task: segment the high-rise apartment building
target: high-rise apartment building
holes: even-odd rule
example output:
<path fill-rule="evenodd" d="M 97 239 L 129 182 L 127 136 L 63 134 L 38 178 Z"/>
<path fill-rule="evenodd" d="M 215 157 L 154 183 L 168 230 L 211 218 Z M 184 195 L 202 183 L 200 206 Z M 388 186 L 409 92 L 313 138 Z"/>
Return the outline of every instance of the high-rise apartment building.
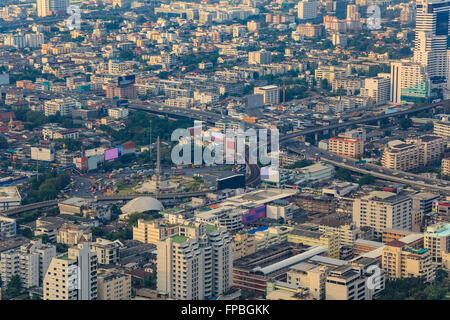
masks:
<path fill-rule="evenodd" d="M 450 253 L 450 223 L 440 223 L 434 225 L 428 226 L 424 235 L 424 247 L 430 251 L 431 255 L 431 259 L 434 264 L 442 266 L 444 259 L 448 258 L 448 254 Z"/>
<path fill-rule="evenodd" d="M 98 300 L 131 300 L 131 276 L 122 272 L 112 269 L 98 269 Z"/>
<path fill-rule="evenodd" d="M 279 93 L 279 89 L 278 86 L 274 85 L 268 85 L 270 86 L 258 87 L 254 88 L 254 94 L 262 94 L 263 96 L 264 105 L 275 105 L 279 103 L 280 101 Z"/>
<path fill-rule="evenodd" d="M 419 63 L 416 63 L 405 61 L 395 62 L 391 63 L 390 90 L 390 101 L 397 104 L 411 102 L 427 102 L 431 93 L 431 87 L 428 73 L 426 67 L 425 67 Z"/>
<path fill-rule="evenodd" d="M 407 171 L 422 167 L 430 163 L 437 162 L 440 158 L 445 150 L 446 146 L 446 142 L 442 137 L 434 135 L 427 135 L 416 138 L 408 139 L 404 142 L 397 140 L 389 142 L 385 147 L 381 160 L 383 167 L 398 170 Z"/>
<path fill-rule="evenodd" d="M 199 300 L 210 299 L 226 292 L 232 285 L 232 272 L 233 254 L 231 237 L 225 228 L 218 228 L 209 224 L 195 223 L 180 226 L 178 234 L 159 241 L 157 245 L 157 287 L 159 292 L 165 294 L 170 298 L 184 300 Z"/>
<path fill-rule="evenodd" d="M 353 203 L 353 220 L 358 228 L 367 227 L 372 228 L 376 236 L 381 236 L 384 230 L 388 228 L 394 228 L 411 230 L 411 225 L 412 203 L 411 198 L 407 196 L 394 194 L 394 193 L 382 191 L 373 191 L 368 195 L 360 198 L 356 198 Z"/>
<path fill-rule="evenodd" d="M 0 255 L 0 272 L 4 285 L 5 285 L 9 282 L 11 277 L 18 275 L 21 279 L 24 287 L 28 288 L 41 285 L 45 274 L 50 264 L 51 259 L 56 256 L 56 248 L 57 247 L 43 244 L 41 240 L 33 240 L 17 249 L 4 252 Z"/>
<path fill-rule="evenodd" d="M 70 116 L 73 109 L 76 109 L 76 102 L 74 99 L 70 98 L 66 98 L 62 99 L 56 99 L 50 100 L 45 102 L 44 109 L 45 116 L 48 116 L 55 115 L 59 112 L 61 116 Z"/>
<path fill-rule="evenodd" d="M 328 150 L 329 152 L 340 156 L 344 156 L 354 158 L 359 158 L 363 156 L 364 152 L 364 144 L 363 140 L 354 138 L 339 136 L 337 137 L 333 137 L 328 140 Z"/>
<path fill-rule="evenodd" d="M 81 244 L 76 247 L 69 248 L 68 253 L 62 256 L 53 258 L 44 278 L 43 295 L 43 300 L 93 300 L 97 299 L 97 255 L 95 251 L 92 251 L 90 245 L 86 244 Z"/>
<path fill-rule="evenodd" d="M 405 243 L 399 240 L 395 240 L 386 244 L 385 244 L 382 250 L 382 267 L 386 272 L 388 277 L 394 279 L 398 278 L 419 277 L 424 277 L 425 281 L 430 282 L 434 280 L 435 276 L 435 269 L 432 264 L 431 255 L 429 250 L 424 248 L 411 248 Z"/>
<path fill-rule="evenodd" d="M 365 79 L 365 83 L 364 88 L 361 88 L 361 96 L 371 98 L 374 104 L 379 105 L 383 105 L 389 102 L 390 90 L 390 79 L 387 77 L 375 77 L 373 78 L 369 78 Z"/>
<path fill-rule="evenodd" d="M 313 0 L 303 0 L 299 2 L 298 3 L 298 18 L 302 20 L 314 19 L 317 17 L 318 9 L 318 2 Z"/>
<path fill-rule="evenodd" d="M 271 52 L 267 51 L 263 49 L 264 50 L 249 52 L 248 55 L 248 63 L 252 65 L 257 64 L 270 64 L 272 60 L 272 57 Z"/>
<path fill-rule="evenodd" d="M 39 17 L 43 17 L 56 13 L 66 13 L 66 11 L 69 5 L 70 1 L 68 0 L 37 0 L 36 5 L 37 3 L 37 13 Z"/>

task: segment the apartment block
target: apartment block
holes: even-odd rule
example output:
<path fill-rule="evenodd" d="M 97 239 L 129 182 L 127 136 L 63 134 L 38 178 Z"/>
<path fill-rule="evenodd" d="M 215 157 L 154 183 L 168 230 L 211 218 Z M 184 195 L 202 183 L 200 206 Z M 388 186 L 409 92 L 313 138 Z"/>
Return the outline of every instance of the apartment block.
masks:
<path fill-rule="evenodd" d="M 98 300 L 131 300 L 131 285 L 132 283 L 130 275 L 124 273 L 114 269 L 98 269 L 98 288 L 97 286 L 98 294 Z"/>
<path fill-rule="evenodd" d="M 280 101 L 279 90 L 278 86 L 272 85 L 268 85 L 270 86 L 258 87 L 254 88 L 254 94 L 262 94 L 263 96 L 264 105 L 277 105 Z"/>
<path fill-rule="evenodd" d="M 444 176 L 450 176 L 450 158 L 443 158 L 441 164 L 441 174 Z"/>
<path fill-rule="evenodd" d="M 361 96 L 366 97 L 371 99 L 374 104 L 379 105 L 383 105 L 389 102 L 390 86 L 390 79 L 386 77 L 375 77 L 373 78 L 369 78 L 365 79 L 364 88 L 361 88 Z"/>
<path fill-rule="evenodd" d="M 248 57 L 248 63 L 251 65 L 264 64 L 262 65 L 270 64 L 272 59 L 271 54 L 271 52 L 267 51 L 263 49 L 263 50 L 251 52 L 249 52 Z"/>
<path fill-rule="evenodd" d="M 289 233 L 287 238 L 288 242 L 310 246 L 317 246 L 321 247 L 326 248 L 329 257 L 339 259 L 340 249 L 340 243 L 339 236 L 332 232 L 322 232 L 310 230 L 306 228 L 295 228 Z"/>
<path fill-rule="evenodd" d="M 386 228 L 394 228 L 411 230 L 411 224 L 412 202 L 410 197 L 402 195 L 398 195 L 390 192 L 380 191 L 373 191 L 368 195 L 360 198 L 356 198 L 353 203 L 353 220 L 358 228 L 369 227 L 374 230 L 375 235 L 380 236 Z"/>
<path fill-rule="evenodd" d="M 165 222 L 161 219 L 157 220 L 147 221 L 139 218 L 137 227 L 133 227 L 133 239 L 144 243 L 157 245 L 159 241 L 163 239 L 177 234 L 179 230 L 179 226 L 175 224 L 170 224 Z"/>
<path fill-rule="evenodd" d="M 117 264 L 120 257 L 119 253 L 120 249 L 123 245 L 118 240 L 114 241 L 106 240 L 108 239 L 97 238 L 95 242 L 91 244 L 94 251 L 96 251 L 97 255 L 98 265 L 104 265 Z"/>
<path fill-rule="evenodd" d="M 450 252 L 450 223 L 440 223 L 434 225 L 428 226 L 424 235 L 424 247 L 430 251 L 432 263 L 437 265 L 442 266 L 446 259 L 447 259 Z"/>
<path fill-rule="evenodd" d="M 14 237 L 16 236 L 16 219 L 0 216 L 0 241 L 4 241 Z"/>
<path fill-rule="evenodd" d="M 333 137 L 328 140 L 328 152 L 341 156 L 349 157 L 354 158 L 359 158 L 363 156 L 364 152 L 364 144 L 363 140 L 359 139 L 339 136 L 337 137 Z"/>
<path fill-rule="evenodd" d="M 395 240 L 385 245 L 382 250 L 382 268 L 386 271 L 388 278 L 424 277 L 427 282 L 433 281 L 435 277 L 435 269 L 432 264 L 432 260 L 430 250 L 423 248 L 416 248 L 410 247 L 405 243 L 399 240 Z"/>
<path fill-rule="evenodd" d="M 245 232 L 240 232 L 233 235 L 233 240 L 232 244 L 233 250 L 233 259 L 236 260 L 254 253 L 256 252 L 256 242 L 255 235 L 244 231 Z"/>
<path fill-rule="evenodd" d="M 97 256 L 96 252 L 91 250 L 91 247 L 87 244 L 80 244 L 77 246 L 69 249 L 67 254 L 53 258 L 44 278 L 43 293 L 43 300 L 97 300 Z"/>
<path fill-rule="evenodd" d="M 42 244 L 42 240 L 33 240 L 17 249 L 15 249 L 1 253 L 0 258 L 0 273 L 3 281 L 3 285 L 7 285 L 11 277 L 18 275 L 21 279 L 24 287 L 28 288 L 41 285 L 45 274 L 50 264 L 51 259 L 56 256 L 56 247 Z"/>
<path fill-rule="evenodd" d="M 291 267 L 287 273 L 287 283 L 294 285 L 300 286 L 308 289 L 312 296 L 316 300 L 325 300 L 325 289 L 326 277 L 328 270 L 327 266 L 323 266 L 306 263 L 300 263 L 292 267 Z"/>
<path fill-rule="evenodd" d="M 225 228 L 218 228 L 210 224 L 198 223 L 193 223 L 180 226 L 178 234 L 160 240 L 157 245 L 157 264 L 158 280 L 157 285 L 158 291 L 172 299 L 189 300 L 202 300 L 217 297 L 230 289 L 232 282 L 233 252 L 232 247 L 232 239 L 228 232 Z"/>

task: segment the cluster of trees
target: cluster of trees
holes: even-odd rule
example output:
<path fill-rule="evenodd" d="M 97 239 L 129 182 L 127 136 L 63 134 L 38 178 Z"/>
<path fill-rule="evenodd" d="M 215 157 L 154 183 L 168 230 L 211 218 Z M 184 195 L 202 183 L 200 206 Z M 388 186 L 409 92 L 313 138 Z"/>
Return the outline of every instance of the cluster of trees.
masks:
<path fill-rule="evenodd" d="M 287 169 L 292 169 L 301 168 L 314 164 L 314 162 L 310 160 L 306 159 L 302 159 L 302 160 L 297 161 L 287 167 Z"/>
<path fill-rule="evenodd" d="M 123 129 L 117 131 L 108 126 L 102 125 L 100 128 L 115 140 L 121 143 L 131 140 L 136 142 L 139 145 L 148 145 L 150 141 L 150 133 L 152 136 L 152 142 L 156 142 L 156 137 L 158 136 L 163 140 L 170 141 L 171 135 L 174 130 L 180 128 L 187 128 L 194 125 L 193 124 L 192 120 L 183 119 L 174 121 L 167 118 L 161 118 L 153 116 L 141 111 L 133 113 L 129 116 L 129 124 Z M 152 129 L 150 129 L 150 120 L 152 123 Z"/>
<path fill-rule="evenodd" d="M 442 300 L 448 298 L 450 291 L 450 279 L 449 279 L 446 271 L 440 270 L 437 273 L 436 281 L 432 284 L 428 284 L 421 278 L 407 278 L 387 280 L 385 289 L 378 298 L 378 300 Z"/>
<path fill-rule="evenodd" d="M 41 126 L 48 123 L 56 123 L 60 124 L 63 128 L 78 128 L 82 125 L 74 124 L 72 118 L 67 116 L 62 116 L 58 113 L 54 115 L 46 117 L 43 113 L 31 110 L 26 107 L 17 107 L 13 109 L 13 110 L 17 120 L 25 122 L 25 128 L 28 130 L 32 130 L 37 127 Z"/>
<path fill-rule="evenodd" d="M 65 172 L 61 172 L 57 173 L 53 171 L 51 171 L 32 178 L 28 184 L 28 187 L 26 191 L 27 196 L 22 202 L 22 204 L 28 204 L 42 201 L 51 200 L 55 199 L 60 191 L 66 187 L 70 182 L 70 176 Z"/>

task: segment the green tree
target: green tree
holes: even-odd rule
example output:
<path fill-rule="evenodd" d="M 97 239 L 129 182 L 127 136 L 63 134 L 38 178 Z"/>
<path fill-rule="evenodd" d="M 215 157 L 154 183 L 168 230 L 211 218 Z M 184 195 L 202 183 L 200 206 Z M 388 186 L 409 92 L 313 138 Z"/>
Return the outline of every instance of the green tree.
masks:
<path fill-rule="evenodd" d="M 370 174 L 365 174 L 358 180 L 359 185 L 369 185 L 374 183 L 375 181 L 375 177 Z"/>
<path fill-rule="evenodd" d="M 413 124 L 411 119 L 409 118 L 403 118 L 399 120 L 399 126 L 402 130 L 406 130 L 412 126 L 412 124 Z"/>
<path fill-rule="evenodd" d="M 22 281 L 20 277 L 21 276 L 16 275 L 11 277 L 9 282 L 5 291 L 6 295 L 10 297 L 15 297 L 19 295 L 20 295 L 22 287 Z"/>

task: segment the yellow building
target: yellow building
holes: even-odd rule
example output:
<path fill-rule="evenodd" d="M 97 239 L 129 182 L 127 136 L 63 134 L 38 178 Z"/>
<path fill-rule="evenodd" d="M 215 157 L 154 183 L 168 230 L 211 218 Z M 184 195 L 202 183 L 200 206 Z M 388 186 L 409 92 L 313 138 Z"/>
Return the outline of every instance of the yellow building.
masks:
<path fill-rule="evenodd" d="M 328 144 L 328 150 L 329 152 L 340 156 L 344 156 L 354 158 L 359 158 L 363 156 L 364 152 L 364 144 L 363 140 L 349 137 L 343 137 L 340 136 L 329 139 Z"/>
<path fill-rule="evenodd" d="M 424 234 L 424 247 L 430 251 L 433 263 L 437 265 L 442 265 L 446 263 L 445 259 L 448 259 L 450 251 L 450 223 L 441 223 L 430 226 L 428 226 L 426 231 Z"/>
<path fill-rule="evenodd" d="M 250 234 L 246 232 L 241 232 L 234 235 L 232 244 L 233 248 L 233 254 L 234 260 L 236 260 L 254 253 L 256 252 L 256 242 L 254 234 Z"/>
<path fill-rule="evenodd" d="M 131 300 L 131 276 L 117 271 L 112 269 L 99 269 L 97 277 L 98 281 L 98 285 L 97 289 L 98 293 L 98 300 Z"/>
<path fill-rule="evenodd" d="M 339 259 L 340 244 L 339 235 L 335 233 L 331 232 L 323 232 L 313 231 L 299 228 L 295 228 L 289 233 L 287 238 L 288 242 L 291 242 L 297 244 L 302 244 L 312 246 L 317 246 L 322 247 L 327 249 L 329 257 Z"/>
<path fill-rule="evenodd" d="M 256 251 L 264 249 L 274 245 L 280 244 L 287 241 L 288 234 L 293 229 L 292 227 L 278 226 L 273 226 L 275 227 L 270 227 L 265 230 L 257 231 L 254 234 L 256 242 Z"/>
<path fill-rule="evenodd" d="M 133 239 L 144 243 L 157 245 L 159 240 L 169 237 L 178 233 L 180 227 L 176 224 L 170 224 L 166 223 L 162 220 L 147 221 L 140 219 L 138 223 L 137 227 L 133 227 Z"/>
<path fill-rule="evenodd" d="M 450 158 L 443 158 L 441 164 L 441 174 L 445 176 L 449 176 L 450 174 Z"/>
<path fill-rule="evenodd" d="M 423 248 L 412 248 L 402 241 L 395 240 L 384 245 L 382 252 L 382 268 L 386 271 L 388 278 L 424 277 L 427 282 L 431 282 L 435 277 L 435 269 L 432 264 L 431 255 L 430 250 Z"/>

